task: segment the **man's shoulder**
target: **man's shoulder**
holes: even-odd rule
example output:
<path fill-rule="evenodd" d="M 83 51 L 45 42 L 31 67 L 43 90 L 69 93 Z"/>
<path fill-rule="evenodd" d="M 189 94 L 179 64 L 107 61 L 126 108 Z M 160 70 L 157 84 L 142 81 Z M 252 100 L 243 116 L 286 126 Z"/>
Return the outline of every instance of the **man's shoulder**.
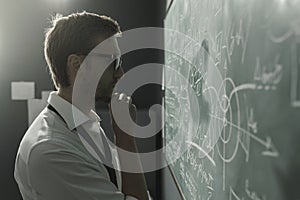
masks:
<path fill-rule="evenodd" d="M 24 155 L 22 156 L 27 159 L 32 150 L 37 146 L 42 149 L 60 149 L 60 148 L 72 150 L 77 148 L 73 146 L 79 145 L 79 140 L 77 135 L 68 129 L 66 125 L 56 116 L 52 113 L 46 108 L 38 115 L 38 116 L 33 122 L 28 129 L 23 137 L 19 147 L 19 153 Z"/>

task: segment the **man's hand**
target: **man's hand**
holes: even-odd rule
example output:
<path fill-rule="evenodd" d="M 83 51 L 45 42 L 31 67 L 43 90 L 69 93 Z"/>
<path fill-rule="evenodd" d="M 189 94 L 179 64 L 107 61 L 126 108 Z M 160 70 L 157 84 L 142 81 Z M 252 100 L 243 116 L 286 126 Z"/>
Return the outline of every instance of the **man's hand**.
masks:
<path fill-rule="evenodd" d="M 129 135 L 117 124 L 121 124 L 120 121 L 128 118 L 131 117 L 132 121 L 130 122 L 135 123 L 136 123 L 136 108 L 134 104 L 132 104 L 132 100 L 131 97 L 123 93 L 114 93 L 112 96 L 111 103 L 109 104 L 109 108 L 112 126 L 113 129 L 116 137 L 122 136 L 125 134 Z M 132 124 L 126 124 L 126 129 L 132 131 L 133 127 L 132 128 Z M 112 106 L 114 106 L 114 110 L 117 112 L 112 113 Z M 130 116 L 127 115 L 127 110 L 125 109 L 129 109 L 129 112 Z"/>
<path fill-rule="evenodd" d="M 134 136 L 133 138 L 130 134 L 134 133 L 133 132 L 133 126 L 136 122 L 136 107 L 133 103 L 132 105 L 132 101 L 131 97 L 123 93 L 114 93 L 111 100 L 114 103 L 109 104 L 109 109 L 111 120 L 112 127 L 115 134 L 115 137 L 116 141 L 114 141 L 120 143 L 130 140 L 134 140 Z M 132 119 L 128 121 L 130 122 L 125 124 L 123 123 L 126 118 L 126 120 L 130 119 Z M 112 111 L 112 104 L 113 104 L 115 112 L 113 114 Z M 129 110 L 129 116 L 128 113 L 128 108 Z M 126 130 L 124 128 L 125 126 Z M 123 146 L 122 143 L 121 146 Z"/>

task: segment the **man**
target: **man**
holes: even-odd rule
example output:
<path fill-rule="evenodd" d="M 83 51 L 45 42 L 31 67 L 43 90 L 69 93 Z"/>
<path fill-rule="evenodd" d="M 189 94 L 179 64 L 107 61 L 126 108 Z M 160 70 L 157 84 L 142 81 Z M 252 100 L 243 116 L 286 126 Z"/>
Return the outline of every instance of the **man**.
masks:
<path fill-rule="evenodd" d="M 124 74 L 120 64 L 120 51 L 115 37 L 121 32 L 117 22 L 106 16 L 101 16 L 91 13 L 83 12 L 69 15 L 65 17 L 59 16 L 54 19 L 52 27 L 47 30 L 44 49 L 45 57 L 51 73 L 57 91 L 50 94 L 47 107 L 43 110 L 28 129 L 20 144 L 15 165 L 15 177 L 24 200 L 95 200 L 106 199 L 110 200 L 133 199 L 149 199 L 143 174 L 139 173 L 130 173 L 121 171 L 127 160 L 122 157 L 118 158 L 116 149 L 112 148 L 100 126 L 100 118 L 93 110 L 94 100 L 101 101 L 107 104 L 114 101 L 125 104 L 130 108 L 130 113 L 134 117 L 136 112 L 130 98 L 123 94 L 112 95 L 113 89 L 117 81 Z M 123 132 L 117 125 L 112 116 L 112 124 L 115 135 L 115 143 L 121 148 L 133 152 L 137 152 L 134 138 Z M 140 167 L 139 158 L 130 161 Z M 97 45 L 105 40 L 105 45 L 98 49 Z M 95 80 L 99 80 L 99 70 L 101 75 L 100 81 L 94 86 Z M 118 171 L 104 165 L 108 163 Z"/>

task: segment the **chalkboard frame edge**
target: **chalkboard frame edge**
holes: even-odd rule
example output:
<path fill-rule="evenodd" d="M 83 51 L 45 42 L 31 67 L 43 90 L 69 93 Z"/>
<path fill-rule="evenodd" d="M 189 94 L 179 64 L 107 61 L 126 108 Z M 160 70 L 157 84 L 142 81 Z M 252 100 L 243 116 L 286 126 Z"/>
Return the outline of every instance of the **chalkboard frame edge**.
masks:
<path fill-rule="evenodd" d="M 172 178 L 181 197 L 181 200 L 186 200 L 186 199 L 182 191 L 181 187 L 180 187 L 176 178 L 169 164 L 167 166 L 167 167 L 170 172 Z M 168 159 L 164 158 L 167 163 L 168 163 L 167 160 Z"/>
<path fill-rule="evenodd" d="M 164 19 L 166 18 L 173 4 L 173 2 L 176 0 L 170 0 L 172 1 L 168 4 L 170 5 L 165 5 L 167 6 L 165 14 Z"/>

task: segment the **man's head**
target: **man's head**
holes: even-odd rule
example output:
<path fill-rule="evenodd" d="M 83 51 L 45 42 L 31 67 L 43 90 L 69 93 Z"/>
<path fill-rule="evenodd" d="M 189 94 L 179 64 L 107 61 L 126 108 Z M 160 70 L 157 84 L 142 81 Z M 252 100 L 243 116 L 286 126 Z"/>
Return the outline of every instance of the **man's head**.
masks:
<path fill-rule="evenodd" d="M 52 26 L 47 31 L 44 46 L 44 54 L 51 73 L 52 78 L 57 89 L 60 88 L 72 88 L 73 86 L 77 71 L 86 56 L 100 43 L 110 37 L 121 33 L 120 28 L 117 22 L 109 17 L 86 12 L 82 12 L 80 13 L 74 13 L 64 17 L 59 15 L 56 16 L 52 21 Z M 115 82 L 115 79 L 119 78 L 123 72 L 121 68 L 119 71 L 111 71 L 108 68 L 101 78 L 97 92 L 103 95 L 109 95 L 109 91 L 104 90 L 111 90 L 108 85 Z M 117 42 L 112 48 L 118 49 Z"/>

